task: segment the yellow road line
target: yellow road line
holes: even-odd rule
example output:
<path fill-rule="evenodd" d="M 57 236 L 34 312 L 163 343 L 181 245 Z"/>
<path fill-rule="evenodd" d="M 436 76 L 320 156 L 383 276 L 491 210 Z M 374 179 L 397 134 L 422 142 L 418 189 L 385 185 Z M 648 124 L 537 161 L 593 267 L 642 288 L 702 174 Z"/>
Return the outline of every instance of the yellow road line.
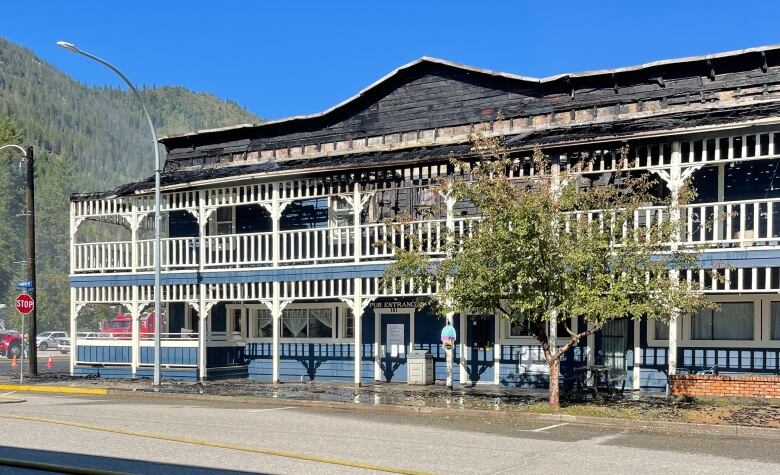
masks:
<path fill-rule="evenodd" d="M 24 460 L 4 458 L 0 458 L 0 466 L 5 466 L 57 473 L 61 473 L 77 475 L 131 475 L 125 472 L 112 471 L 94 468 L 79 467 L 55 464 Z"/>
<path fill-rule="evenodd" d="M 10 419 L 46 423 L 92 430 L 123 435 L 132 436 L 208 447 L 225 449 L 308 461 L 390 473 L 409 475 L 427 475 L 427 472 L 418 471 L 407 469 L 331 458 L 267 448 L 260 448 L 243 445 L 168 435 L 119 429 L 75 422 L 45 418 L 4 414 L 0 414 L 0 419 Z"/>
<path fill-rule="evenodd" d="M 27 392 L 57 393 L 62 394 L 102 395 L 108 395 L 108 388 L 90 388 L 76 387 L 54 386 L 30 385 L 0 384 L 0 390 L 18 391 Z"/>

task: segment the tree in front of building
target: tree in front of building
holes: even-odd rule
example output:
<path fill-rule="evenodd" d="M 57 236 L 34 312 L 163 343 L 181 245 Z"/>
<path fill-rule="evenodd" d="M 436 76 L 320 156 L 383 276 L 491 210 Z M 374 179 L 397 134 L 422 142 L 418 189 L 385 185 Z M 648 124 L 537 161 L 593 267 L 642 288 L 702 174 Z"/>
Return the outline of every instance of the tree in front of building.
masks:
<path fill-rule="evenodd" d="M 651 194 L 654 184 L 651 175 L 616 171 L 605 183 L 584 185 L 582 163 L 565 172 L 537 149 L 532 157 L 535 174 L 519 178 L 507 172 L 515 165 L 498 138 L 475 138 L 475 158 L 470 161 L 452 160 L 456 173 L 438 186 L 453 201 L 468 202 L 476 208 L 480 217 L 470 226 L 471 232 L 447 236 L 446 257 L 428 257 L 415 243 L 421 235 L 408 235 L 407 245 L 396 247 L 397 261 L 385 271 L 385 283 L 397 278 L 414 281 L 416 288 L 435 288 L 435 295 L 427 300 L 440 314 L 469 311 L 500 315 L 515 325 L 521 325 L 539 342 L 550 372 L 549 398 L 552 408 L 559 407 L 559 381 L 561 356 L 589 335 L 599 331 L 608 321 L 624 318 L 669 320 L 674 311 L 680 316 L 711 305 L 702 293 L 674 276 L 682 269 L 695 265 L 699 256 L 692 250 L 681 251 L 673 243 L 679 234 L 677 222 L 686 193 L 681 191 L 672 201 L 662 202 Z M 586 323 L 573 331 L 570 319 L 578 319 Z M 649 217 L 642 209 L 650 204 L 656 205 Z M 564 335 L 552 333 L 560 326 L 567 328 Z"/>

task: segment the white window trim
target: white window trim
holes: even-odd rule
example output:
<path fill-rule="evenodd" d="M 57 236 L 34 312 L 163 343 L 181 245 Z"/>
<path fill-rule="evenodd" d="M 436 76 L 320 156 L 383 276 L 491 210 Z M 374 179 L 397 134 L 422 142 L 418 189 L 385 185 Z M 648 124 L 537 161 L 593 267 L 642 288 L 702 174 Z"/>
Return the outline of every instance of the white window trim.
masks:
<path fill-rule="evenodd" d="M 223 223 L 227 223 L 228 221 L 217 221 L 218 214 L 220 209 L 229 209 L 231 213 L 231 232 L 224 235 L 229 235 L 236 234 L 236 206 L 225 206 L 216 208 L 212 215 L 211 219 L 209 219 L 209 236 L 218 236 L 218 224 Z"/>
<path fill-rule="evenodd" d="M 679 318 L 677 324 L 678 346 L 696 348 L 722 347 L 727 348 L 780 348 L 780 340 L 771 340 L 770 324 L 771 320 L 770 312 L 772 300 L 780 302 L 780 297 L 773 294 L 753 295 L 733 295 L 724 294 L 720 295 L 711 295 L 707 297 L 714 302 L 724 303 L 733 302 L 754 302 L 754 335 L 752 340 L 695 340 L 691 338 L 691 316 L 684 316 Z M 648 347 L 668 347 L 668 340 L 664 339 L 660 340 L 655 337 L 655 326 L 647 320 L 647 337 Z"/>
<path fill-rule="evenodd" d="M 499 321 L 500 329 L 500 337 L 498 343 L 506 345 L 522 346 L 531 345 L 540 345 L 539 341 L 534 336 L 514 336 L 510 335 L 511 327 L 509 319 L 496 315 L 496 317 Z M 569 318 L 570 329 L 575 333 L 579 332 L 578 323 L 578 318 Z M 561 341 L 563 339 L 567 341 L 571 338 L 568 335 L 558 336 L 557 341 Z"/>
<path fill-rule="evenodd" d="M 346 338 L 343 336 L 346 325 L 346 313 L 348 310 L 345 304 L 332 302 L 326 303 L 298 303 L 288 305 L 285 310 L 326 308 L 331 310 L 333 317 L 333 323 L 338 326 L 334 330 L 334 336 L 330 338 L 293 338 L 280 336 L 280 343 L 350 343 L 354 342 L 354 338 Z M 256 335 L 256 319 L 253 314 L 253 310 L 260 309 L 267 309 L 266 305 L 255 303 L 250 303 L 246 304 L 228 304 L 225 308 L 235 308 L 239 307 L 244 309 L 244 315 L 248 320 L 246 337 L 245 340 L 249 343 L 272 343 L 273 337 L 254 337 L 250 335 Z"/>

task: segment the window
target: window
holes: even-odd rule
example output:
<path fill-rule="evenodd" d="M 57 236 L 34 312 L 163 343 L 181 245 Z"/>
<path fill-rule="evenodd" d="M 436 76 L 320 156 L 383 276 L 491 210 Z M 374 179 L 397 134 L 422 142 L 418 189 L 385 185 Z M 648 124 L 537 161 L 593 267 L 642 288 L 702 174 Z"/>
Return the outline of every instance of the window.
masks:
<path fill-rule="evenodd" d="M 234 333 L 242 333 L 243 310 L 239 308 L 233 310 L 233 327 L 232 329 Z"/>
<path fill-rule="evenodd" d="M 234 207 L 221 207 L 216 209 L 215 224 L 215 230 L 217 235 L 225 235 L 234 233 Z"/>
<path fill-rule="evenodd" d="M 261 338 L 270 338 L 273 336 L 272 321 L 270 310 L 261 308 L 261 309 L 254 309 L 256 322 L 255 329 L 255 333 L 254 337 Z"/>
<path fill-rule="evenodd" d="M 510 329 L 509 336 L 514 337 L 531 336 L 527 321 L 523 316 L 520 319 L 510 322 Z"/>
<path fill-rule="evenodd" d="M 282 316 L 282 336 L 289 338 L 333 338 L 333 313 L 331 308 L 317 308 L 307 309 L 303 309 L 284 309 Z"/>
<path fill-rule="evenodd" d="M 669 326 L 668 322 L 664 322 L 660 320 L 653 320 L 655 328 L 655 340 L 669 340 Z"/>
<path fill-rule="evenodd" d="M 691 339 L 696 340 L 752 340 L 754 333 L 754 310 L 752 302 L 733 302 L 729 303 L 721 303 L 718 310 L 703 309 L 693 316 L 691 322 Z"/>
<path fill-rule="evenodd" d="M 346 315 L 344 333 L 344 338 L 354 338 L 354 318 L 351 310 L 347 310 Z"/>
<path fill-rule="evenodd" d="M 770 338 L 773 340 L 780 340 L 780 302 L 771 302 L 771 307 L 770 314 L 771 318 L 770 325 Z"/>
<path fill-rule="evenodd" d="M 353 225 L 354 221 L 354 215 L 352 207 L 344 198 L 338 197 L 333 197 L 331 200 L 331 217 L 330 215 L 331 226 L 338 227 L 344 227 Z"/>

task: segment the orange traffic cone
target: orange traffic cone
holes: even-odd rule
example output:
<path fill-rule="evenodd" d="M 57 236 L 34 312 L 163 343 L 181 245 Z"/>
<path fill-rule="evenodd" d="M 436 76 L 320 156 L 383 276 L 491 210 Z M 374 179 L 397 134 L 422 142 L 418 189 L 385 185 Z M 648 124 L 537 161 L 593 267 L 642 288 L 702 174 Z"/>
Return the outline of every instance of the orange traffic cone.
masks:
<path fill-rule="evenodd" d="M 16 355 L 13 355 L 11 366 L 14 368 L 17 367 L 17 359 Z"/>
<path fill-rule="evenodd" d="M 51 355 L 49 355 L 48 358 L 47 364 L 47 368 L 52 368 L 54 365 L 53 360 Z"/>

